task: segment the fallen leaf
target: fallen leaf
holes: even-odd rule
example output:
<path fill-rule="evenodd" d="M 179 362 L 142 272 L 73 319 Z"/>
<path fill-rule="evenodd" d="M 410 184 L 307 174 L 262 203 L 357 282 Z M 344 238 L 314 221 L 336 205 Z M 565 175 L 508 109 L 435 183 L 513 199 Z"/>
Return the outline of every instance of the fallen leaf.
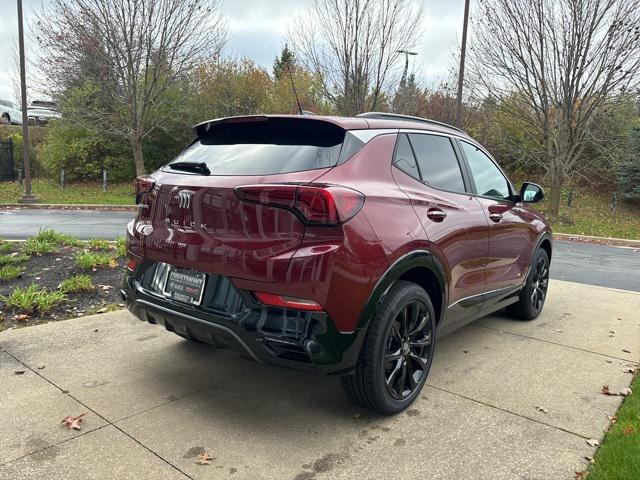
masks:
<path fill-rule="evenodd" d="M 113 288 L 112 286 L 108 285 L 103 285 L 102 288 L 103 291 L 107 291 Z"/>
<path fill-rule="evenodd" d="M 619 394 L 619 395 L 623 396 L 627 396 L 631 394 L 632 392 L 631 388 L 627 387 L 627 388 L 622 389 Z"/>
<path fill-rule="evenodd" d="M 107 308 L 102 308 L 96 311 L 97 314 L 103 313 L 106 313 L 107 312 Z"/>
<path fill-rule="evenodd" d="M 599 445 L 599 441 L 595 439 L 589 439 L 585 442 L 590 446 L 595 447 Z"/>
<path fill-rule="evenodd" d="M 80 430 L 83 417 L 86 415 L 86 412 L 75 417 L 73 416 L 68 416 L 64 418 L 61 422 L 68 430 L 74 429 L 75 430 Z"/>
<path fill-rule="evenodd" d="M 587 456 L 585 456 L 584 459 L 591 463 L 594 463 L 594 461 L 593 457 Z"/>
<path fill-rule="evenodd" d="M 628 373 L 635 374 L 638 372 L 638 368 L 636 366 L 635 368 L 631 367 L 626 367 L 623 371 L 624 373 Z"/>
<path fill-rule="evenodd" d="M 545 408 L 540 406 L 536 406 L 536 409 L 541 412 L 546 414 L 549 413 L 548 409 Z"/>
<path fill-rule="evenodd" d="M 609 334 L 615 334 L 616 332 L 612 330 L 611 331 L 610 329 Z"/>
<path fill-rule="evenodd" d="M 214 459 L 206 452 L 204 452 L 198 456 L 198 460 L 196 462 L 197 464 L 204 465 L 210 464 L 210 460 Z"/>
<path fill-rule="evenodd" d="M 633 426 L 631 425 L 629 425 L 624 428 L 622 433 L 626 436 L 629 436 L 635 433 L 635 430 Z"/>
<path fill-rule="evenodd" d="M 607 363 L 611 364 L 612 362 L 612 360 L 607 360 L 609 359 L 605 360 Z"/>
<path fill-rule="evenodd" d="M 631 353 L 631 351 L 627 349 L 623 349 L 621 350 L 625 353 Z"/>
<path fill-rule="evenodd" d="M 37 369 L 39 369 L 41 370 L 45 368 L 45 365 L 39 365 L 38 364 Z"/>
<path fill-rule="evenodd" d="M 563 330 L 559 329 L 553 329 L 554 332 L 559 333 L 563 333 Z"/>
<path fill-rule="evenodd" d="M 25 373 L 25 370 L 15 370 L 14 373 L 14 375 L 21 375 Z"/>
<path fill-rule="evenodd" d="M 602 385 L 601 391 L 603 394 L 611 396 L 616 396 L 620 394 L 611 391 L 608 385 L 604 385 L 603 387 Z"/>
<path fill-rule="evenodd" d="M 587 477 L 587 471 L 583 470 L 581 471 L 576 471 L 575 473 L 575 477 L 573 477 L 577 480 L 585 480 Z"/>
<path fill-rule="evenodd" d="M 617 415 L 612 415 L 614 416 L 608 415 L 608 417 L 609 421 L 613 424 L 615 424 L 617 420 Z"/>
<path fill-rule="evenodd" d="M 21 314 L 19 315 L 14 315 L 13 320 L 16 321 L 20 322 L 27 321 L 29 317 L 29 316 L 25 314 Z"/>

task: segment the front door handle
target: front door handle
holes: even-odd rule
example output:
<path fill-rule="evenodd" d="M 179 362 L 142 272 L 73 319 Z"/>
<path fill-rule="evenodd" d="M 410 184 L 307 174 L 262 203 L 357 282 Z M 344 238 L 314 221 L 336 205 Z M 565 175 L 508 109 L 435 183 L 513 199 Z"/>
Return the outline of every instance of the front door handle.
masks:
<path fill-rule="evenodd" d="M 490 220 L 491 220 L 496 223 L 500 222 L 501 221 L 503 217 L 502 214 L 498 213 L 491 213 L 489 216 Z"/>
<path fill-rule="evenodd" d="M 446 212 L 438 208 L 432 208 L 428 210 L 427 215 L 432 221 L 437 222 L 441 222 L 445 219 L 447 215 Z"/>

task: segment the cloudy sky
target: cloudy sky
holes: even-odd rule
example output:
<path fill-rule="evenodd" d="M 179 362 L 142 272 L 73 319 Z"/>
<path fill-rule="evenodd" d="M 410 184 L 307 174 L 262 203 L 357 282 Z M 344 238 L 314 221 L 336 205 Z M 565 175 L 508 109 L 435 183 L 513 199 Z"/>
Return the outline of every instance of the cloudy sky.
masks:
<path fill-rule="evenodd" d="M 230 40 L 227 47 L 226 54 L 241 57 L 245 56 L 270 69 L 274 59 L 284 44 L 288 27 L 296 16 L 303 13 L 313 5 L 313 0 L 223 0 L 225 13 L 229 26 Z M 459 42 L 461 32 L 464 0 L 423 0 L 426 13 L 422 27 L 423 33 L 417 43 L 418 56 L 411 59 L 411 70 L 427 82 L 436 83 L 445 77 L 451 65 L 451 56 Z M 17 73 L 13 58 L 13 46 L 17 44 L 17 14 L 14 0 L 0 0 L 3 11 L 0 15 L 0 32 L 3 32 L 3 40 L 0 44 L 0 60 L 4 66 L 0 70 L 0 99 L 14 99 L 14 84 Z M 26 21 L 33 17 L 33 12 L 47 4 L 49 0 L 23 0 Z"/>

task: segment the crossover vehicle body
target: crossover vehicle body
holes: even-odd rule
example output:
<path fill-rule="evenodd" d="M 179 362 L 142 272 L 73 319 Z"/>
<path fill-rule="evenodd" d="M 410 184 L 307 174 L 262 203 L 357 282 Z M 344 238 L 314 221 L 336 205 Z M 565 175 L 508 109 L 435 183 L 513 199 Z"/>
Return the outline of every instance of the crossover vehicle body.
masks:
<path fill-rule="evenodd" d="M 461 130 L 430 120 L 372 112 L 352 118 L 309 116 L 257 116 L 222 118 L 197 125 L 195 141 L 172 162 L 149 176 L 136 179 L 138 214 L 128 226 L 128 263 L 122 293 L 128 308 L 140 319 L 163 326 L 186 339 L 235 348 L 256 361 L 308 369 L 341 376 L 344 389 L 354 401 L 387 415 L 403 410 L 417 397 L 428 375 L 438 338 L 474 320 L 502 308 L 525 320 L 538 317 L 546 297 L 552 246 L 550 227 L 542 214 L 528 206 L 544 196 L 541 187 L 527 182 L 517 192 L 487 151 Z"/>
<path fill-rule="evenodd" d="M 7 100 L 0 100 L 0 123 L 9 124 L 13 124 L 22 125 L 22 115 L 21 110 L 19 106 L 12 102 Z"/>

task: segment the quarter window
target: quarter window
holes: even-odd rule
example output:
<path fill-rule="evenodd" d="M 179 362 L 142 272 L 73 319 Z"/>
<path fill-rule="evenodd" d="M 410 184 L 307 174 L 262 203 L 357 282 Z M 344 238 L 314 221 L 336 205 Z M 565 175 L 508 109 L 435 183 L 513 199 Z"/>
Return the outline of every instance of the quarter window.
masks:
<path fill-rule="evenodd" d="M 398 140 L 393 164 L 398 168 L 415 179 L 420 181 L 420 176 L 412 149 L 406 134 L 400 134 Z"/>
<path fill-rule="evenodd" d="M 477 195 L 495 198 L 502 200 L 510 198 L 510 190 L 507 180 L 492 160 L 478 148 L 462 140 L 461 144 L 465 154 L 476 186 Z"/>
<path fill-rule="evenodd" d="M 463 179 L 459 164 L 449 137 L 424 134 L 410 134 L 409 138 L 415 154 L 418 166 L 424 182 L 433 187 L 454 192 L 465 192 L 465 188 Z"/>

